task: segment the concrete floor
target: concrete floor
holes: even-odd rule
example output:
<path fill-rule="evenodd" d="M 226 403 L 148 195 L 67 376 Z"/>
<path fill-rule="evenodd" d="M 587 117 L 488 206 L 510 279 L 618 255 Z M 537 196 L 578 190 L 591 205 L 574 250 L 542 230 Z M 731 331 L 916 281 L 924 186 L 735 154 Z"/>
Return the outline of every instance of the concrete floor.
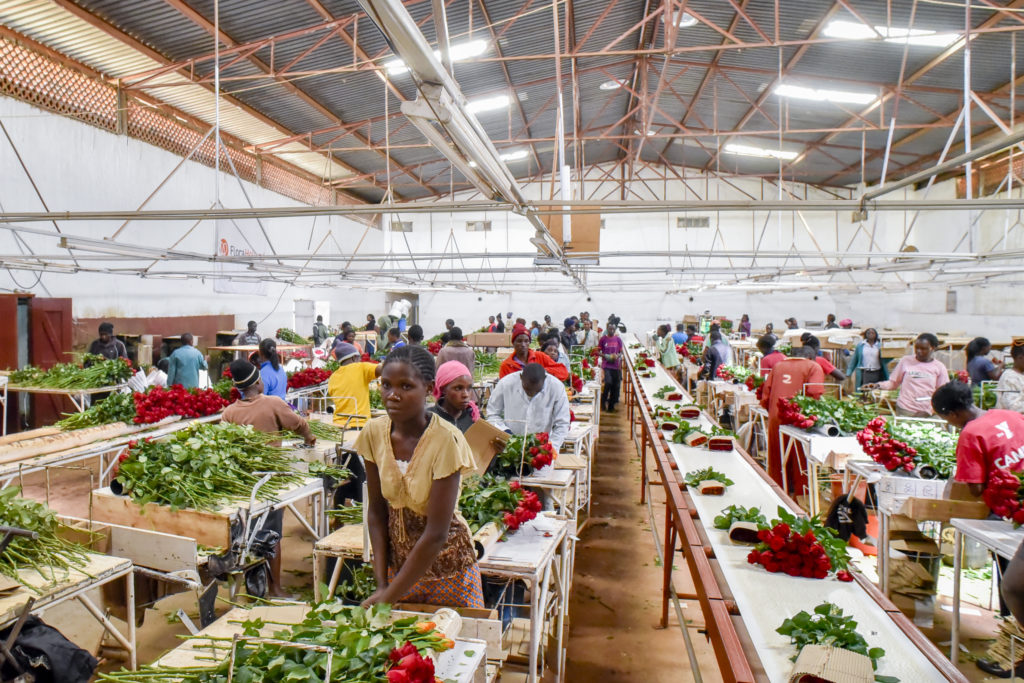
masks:
<path fill-rule="evenodd" d="M 655 683 L 693 680 L 679 624 L 671 610 L 668 629 L 659 628 L 662 571 L 657 556 L 646 507 L 639 503 L 639 458 L 630 439 L 622 408 L 616 413 L 604 413 L 593 477 L 592 517 L 582 531 L 577 548 L 574 584 L 569 610 L 566 682 L 612 681 Z M 180 608 L 195 617 L 195 596 L 185 593 L 164 599 L 148 612 L 138 634 L 140 663 L 148 663 L 176 645 L 187 630 L 171 616 Z M 285 515 L 284 586 L 298 597 L 311 595 L 311 540 L 291 515 Z M 48 504 L 60 513 L 83 517 L 88 515 L 88 493 L 92 481 L 89 470 L 80 469 L 51 473 Z M 982 654 L 995 628 L 991 612 L 965 607 L 962 639 L 972 654 L 961 658 L 960 668 L 971 681 L 988 680 L 973 664 L 973 656 Z M 104 634 L 82 607 L 74 603 L 48 611 L 44 618 L 82 646 L 97 652 Z M 683 609 L 704 681 L 721 680 L 711 646 L 700 632 L 704 623 L 698 605 L 691 604 Z M 936 606 L 933 626 L 924 632 L 938 643 L 949 641 L 949 612 Z M 38 501 L 48 498 L 45 476 L 37 475 L 26 480 L 25 495 Z M 683 594 L 694 590 L 685 566 L 678 566 L 674 572 L 675 588 Z M 500 680 L 515 683 L 526 680 L 524 673 L 509 667 Z M 653 505 L 659 514 L 664 500 L 659 487 L 653 487 Z M 102 670 L 120 669 L 120 662 L 107 661 Z M 219 608 L 224 612 L 231 606 L 223 600 Z M 657 519 L 659 539 L 664 520 Z M 549 671 L 544 681 L 555 679 Z"/>

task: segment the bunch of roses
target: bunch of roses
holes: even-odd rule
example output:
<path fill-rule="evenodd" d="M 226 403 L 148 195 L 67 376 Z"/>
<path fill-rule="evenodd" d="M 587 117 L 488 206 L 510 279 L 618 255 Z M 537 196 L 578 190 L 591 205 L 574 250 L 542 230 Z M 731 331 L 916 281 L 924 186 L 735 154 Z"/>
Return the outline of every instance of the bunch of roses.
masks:
<path fill-rule="evenodd" d="M 331 374 L 329 371 L 321 368 L 307 368 L 294 373 L 288 378 L 287 385 L 288 389 L 297 389 L 320 384 L 328 380 Z"/>
<path fill-rule="evenodd" d="M 219 393 L 211 389 L 186 389 L 179 384 L 168 388 L 152 387 L 145 393 L 135 393 L 133 397 L 136 411 L 134 422 L 138 424 L 148 424 L 157 422 L 169 416 L 181 416 L 187 418 L 203 417 L 221 412 L 229 403 Z"/>
<path fill-rule="evenodd" d="M 515 510 L 504 514 L 503 521 L 509 531 L 516 531 L 522 524 L 535 518 L 543 507 L 536 493 L 523 489 L 518 481 L 509 482 L 509 486 L 519 501 Z"/>
<path fill-rule="evenodd" d="M 866 453 L 876 462 L 883 465 L 887 470 L 892 471 L 902 468 L 906 471 L 912 471 L 918 454 L 916 449 L 910 446 L 905 442 L 896 439 L 888 432 L 886 422 L 882 417 L 873 418 L 861 431 L 856 434 L 856 439 Z"/>
<path fill-rule="evenodd" d="M 691 356 L 689 348 L 685 343 L 680 345 L 676 345 L 676 350 L 678 355 L 682 358 L 690 358 Z"/>
<path fill-rule="evenodd" d="M 744 382 L 747 388 L 752 391 L 755 391 L 759 389 L 763 386 L 765 379 L 761 374 L 756 373 L 748 376 Z"/>
<path fill-rule="evenodd" d="M 427 349 L 432 355 L 437 356 L 439 353 L 443 345 L 440 341 L 431 341 L 427 343 Z"/>
<path fill-rule="evenodd" d="M 416 645 L 407 641 L 403 646 L 393 649 L 389 656 L 389 660 L 393 666 L 387 672 L 387 683 L 436 683 L 434 664 L 432 660 L 421 655 Z"/>
<path fill-rule="evenodd" d="M 585 380 L 591 380 L 595 379 L 594 369 L 586 357 L 583 357 L 581 364 L 581 371 L 580 376 Z"/>
<path fill-rule="evenodd" d="M 999 468 L 994 468 L 990 475 L 985 489 L 982 495 L 983 500 L 995 514 L 1013 523 L 1016 528 L 1024 523 L 1024 507 L 1021 502 L 1022 493 L 1024 493 L 1020 474 Z"/>
<path fill-rule="evenodd" d="M 540 432 L 535 435 L 537 445 L 529 447 L 528 452 L 532 457 L 531 464 L 534 469 L 540 469 L 552 463 L 557 454 L 553 445 L 549 440 L 549 434 L 545 432 Z"/>
<path fill-rule="evenodd" d="M 817 418 L 813 416 L 808 416 L 802 413 L 799 405 L 790 399 L 781 398 L 778 400 L 779 410 L 778 416 L 781 424 L 786 425 L 793 425 L 802 429 L 809 429 L 815 426 L 817 422 Z"/>
<path fill-rule="evenodd" d="M 584 387 L 584 382 L 582 378 L 574 372 L 571 376 L 571 384 L 572 388 L 575 393 L 581 393 Z"/>
<path fill-rule="evenodd" d="M 781 522 L 771 528 L 763 527 L 758 531 L 759 544 L 748 555 L 748 563 L 761 565 L 768 571 L 774 573 L 785 573 L 794 577 L 825 579 L 832 568 L 832 563 L 824 548 L 810 529 L 802 535 L 792 529 L 788 524 Z M 852 576 L 844 570 L 837 573 L 837 578 L 843 581 L 852 580 Z"/>
<path fill-rule="evenodd" d="M 717 377 L 726 381 L 732 381 L 734 378 L 734 376 L 730 370 L 724 365 L 720 365 L 717 369 L 716 374 Z"/>

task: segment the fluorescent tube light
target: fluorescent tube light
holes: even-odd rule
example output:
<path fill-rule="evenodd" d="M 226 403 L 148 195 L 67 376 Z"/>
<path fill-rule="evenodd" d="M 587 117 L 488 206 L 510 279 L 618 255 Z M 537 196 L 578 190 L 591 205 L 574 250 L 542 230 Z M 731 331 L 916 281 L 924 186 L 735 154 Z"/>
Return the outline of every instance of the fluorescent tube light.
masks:
<path fill-rule="evenodd" d="M 494 97 L 481 98 L 469 101 L 465 109 L 470 113 L 475 114 L 506 108 L 510 105 L 511 98 L 507 95 L 492 96 Z"/>
<path fill-rule="evenodd" d="M 873 93 L 845 91 L 826 89 L 819 89 L 782 83 L 776 86 L 772 92 L 777 96 L 821 102 L 830 102 L 834 103 L 866 105 L 875 101 L 878 97 Z"/>
<path fill-rule="evenodd" d="M 463 61 L 478 56 L 486 51 L 488 47 L 487 41 L 481 40 L 472 41 L 451 46 L 449 51 L 450 57 L 452 62 Z M 409 69 L 402 59 L 396 59 L 385 63 L 384 65 L 390 75 L 399 75 L 408 72 Z M 434 54 L 440 61 L 441 55 L 439 50 L 435 50 Z"/>
<path fill-rule="evenodd" d="M 599 89 L 603 91 L 609 91 L 618 89 L 624 86 L 625 82 L 621 80 L 617 79 L 606 81 L 600 84 Z"/>
<path fill-rule="evenodd" d="M 959 36 L 955 33 L 938 33 L 932 30 L 877 26 L 871 27 L 859 22 L 836 20 L 829 23 L 822 32 L 828 37 L 856 40 L 875 39 L 880 34 L 886 42 L 921 46 L 938 47 L 947 47 L 957 40 Z"/>
<path fill-rule="evenodd" d="M 528 151 L 523 149 L 522 149 L 500 154 L 499 157 L 502 161 L 515 161 L 523 159 L 528 156 Z M 471 160 L 467 164 L 473 168 L 477 168 L 477 162 Z"/>
<path fill-rule="evenodd" d="M 764 148 L 741 144 L 731 143 L 724 146 L 723 151 L 729 153 L 738 155 L 780 159 L 788 161 L 796 158 L 800 153 L 793 151 Z"/>

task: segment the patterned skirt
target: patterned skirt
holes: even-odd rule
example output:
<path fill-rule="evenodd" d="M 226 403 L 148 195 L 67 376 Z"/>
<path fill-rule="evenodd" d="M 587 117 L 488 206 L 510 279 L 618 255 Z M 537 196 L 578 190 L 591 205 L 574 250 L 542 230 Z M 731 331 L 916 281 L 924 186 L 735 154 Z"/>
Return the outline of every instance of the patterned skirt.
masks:
<path fill-rule="evenodd" d="M 427 604 L 432 605 L 481 609 L 485 607 L 483 598 L 481 574 L 477 564 L 473 563 L 461 573 L 449 578 L 436 580 L 422 579 L 416 584 L 402 597 L 401 602 Z M 394 576 L 394 571 L 388 568 L 389 582 Z"/>

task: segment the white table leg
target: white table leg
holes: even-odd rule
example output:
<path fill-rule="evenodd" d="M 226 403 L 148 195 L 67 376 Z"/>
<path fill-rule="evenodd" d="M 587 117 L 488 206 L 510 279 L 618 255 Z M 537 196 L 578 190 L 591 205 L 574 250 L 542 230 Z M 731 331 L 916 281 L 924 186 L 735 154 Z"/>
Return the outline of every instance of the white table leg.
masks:
<path fill-rule="evenodd" d="M 961 589 L 961 560 L 963 545 L 963 534 L 959 529 L 955 529 L 954 542 L 953 575 L 953 597 L 951 631 L 951 638 L 950 661 L 955 665 L 958 660 L 960 637 L 960 611 Z"/>

